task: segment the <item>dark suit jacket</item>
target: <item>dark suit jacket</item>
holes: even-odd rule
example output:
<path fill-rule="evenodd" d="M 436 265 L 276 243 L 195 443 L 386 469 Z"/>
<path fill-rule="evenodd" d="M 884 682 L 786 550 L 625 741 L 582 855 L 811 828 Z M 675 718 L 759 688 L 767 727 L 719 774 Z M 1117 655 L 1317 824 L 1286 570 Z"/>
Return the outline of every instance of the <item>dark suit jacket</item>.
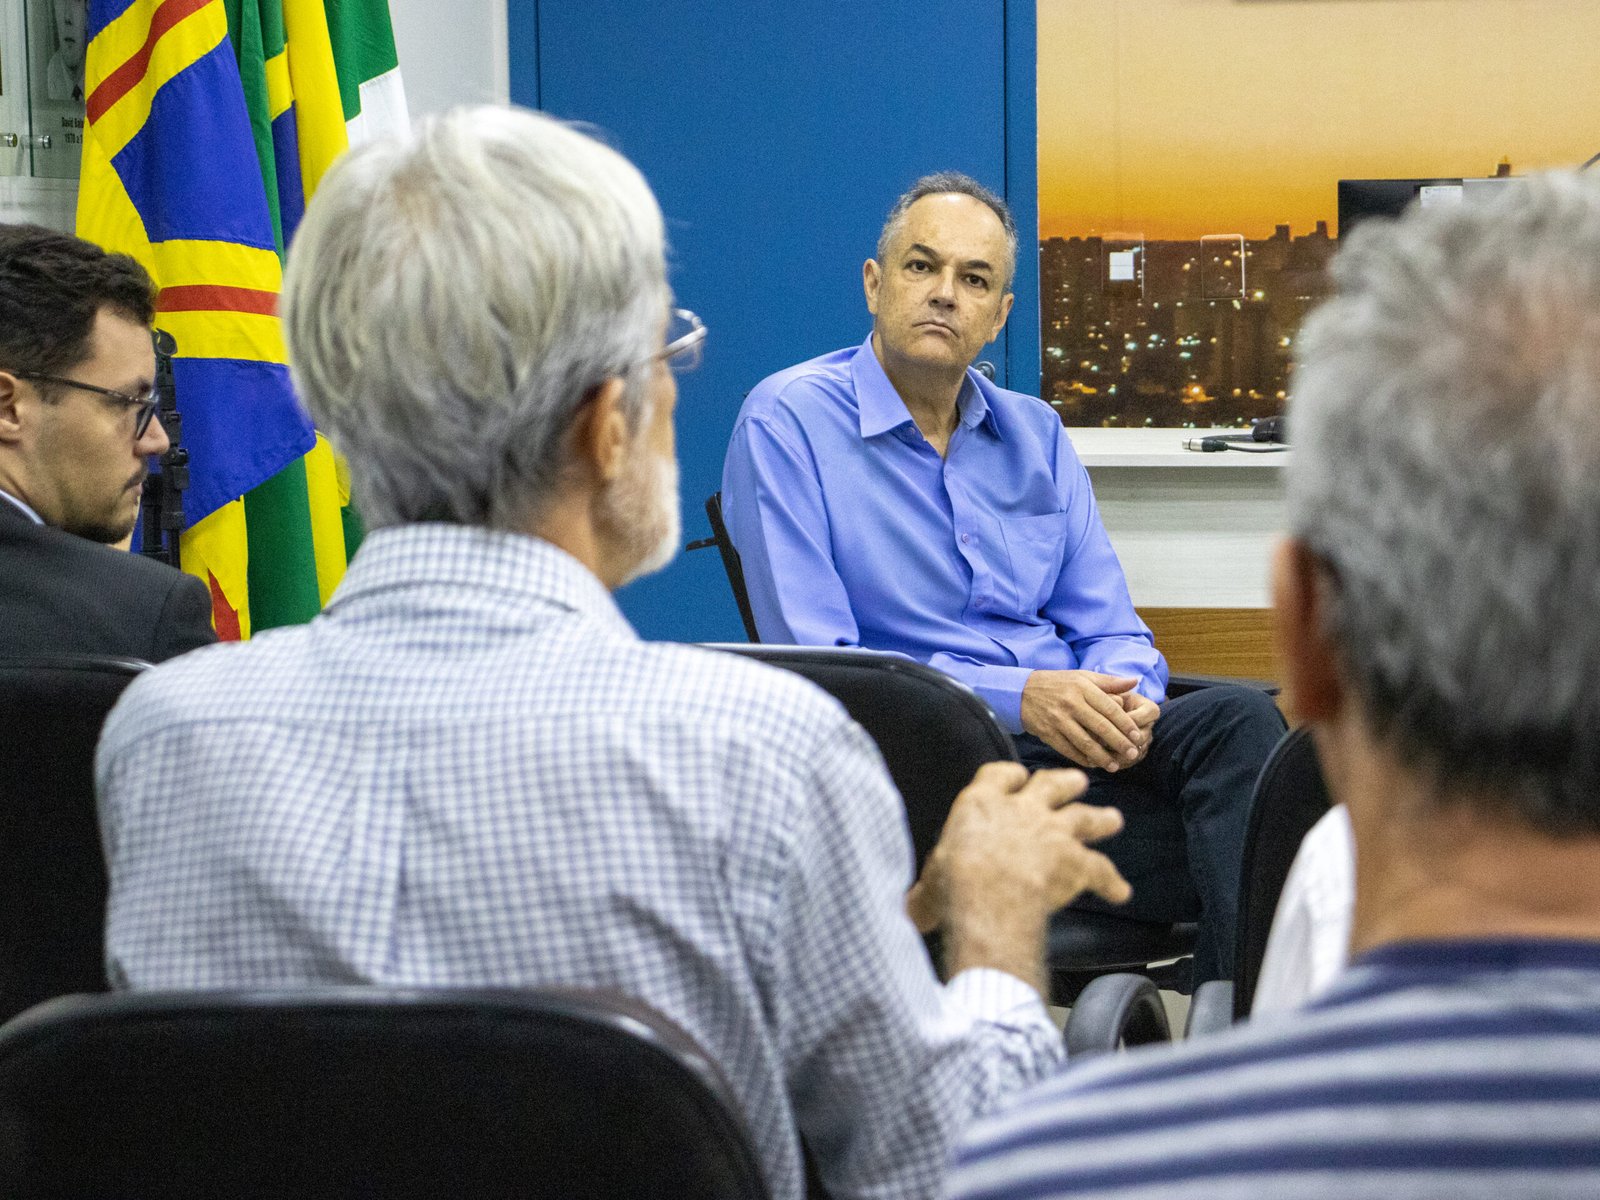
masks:
<path fill-rule="evenodd" d="M 0 497 L 0 657 L 40 654 L 105 654 L 132 657 L 157 662 L 214 641 L 209 593 L 199 580 L 152 559 L 102 545 L 50 527 L 35 524 L 8 500 Z"/>

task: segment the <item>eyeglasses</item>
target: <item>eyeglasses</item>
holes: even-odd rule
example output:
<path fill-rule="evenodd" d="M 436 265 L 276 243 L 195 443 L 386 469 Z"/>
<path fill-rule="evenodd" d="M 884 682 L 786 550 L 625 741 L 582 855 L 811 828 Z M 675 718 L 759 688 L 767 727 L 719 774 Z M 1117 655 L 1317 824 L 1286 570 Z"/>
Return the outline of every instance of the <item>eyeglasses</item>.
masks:
<path fill-rule="evenodd" d="M 134 433 L 134 441 L 139 441 L 145 434 L 155 413 L 158 402 L 158 391 L 154 385 L 141 396 L 134 396 L 118 391 L 62 377 L 31 372 L 11 371 L 18 378 L 70 387 L 104 396 L 136 410 Z"/>
<path fill-rule="evenodd" d="M 672 370 L 679 373 L 692 370 L 699 366 L 702 358 L 702 349 L 708 330 L 697 315 L 686 309 L 673 309 L 669 317 L 664 347 L 652 357 L 665 361 Z"/>

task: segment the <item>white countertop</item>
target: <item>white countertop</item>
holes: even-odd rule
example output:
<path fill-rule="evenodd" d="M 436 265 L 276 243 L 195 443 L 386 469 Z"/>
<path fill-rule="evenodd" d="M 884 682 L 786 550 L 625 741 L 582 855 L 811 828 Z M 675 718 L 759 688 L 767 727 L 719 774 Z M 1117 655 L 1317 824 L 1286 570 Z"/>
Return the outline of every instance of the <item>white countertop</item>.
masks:
<path fill-rule="evenodd" d="M 1190 451 L 1183 448 L 1184 440 L 1212 435 L 1242 433 L 1237 429 L 1200 429 L 1166 428 L 1117 429 L 1087 427 L 1068 427 L 1067 433 L 1081 460 L 1089 468 L 1118 467 L 1261 469 L 1281 468 L 1288 459 L 1289 453 L 1257 453 L 1233 451 L 1211 452 Z"/>

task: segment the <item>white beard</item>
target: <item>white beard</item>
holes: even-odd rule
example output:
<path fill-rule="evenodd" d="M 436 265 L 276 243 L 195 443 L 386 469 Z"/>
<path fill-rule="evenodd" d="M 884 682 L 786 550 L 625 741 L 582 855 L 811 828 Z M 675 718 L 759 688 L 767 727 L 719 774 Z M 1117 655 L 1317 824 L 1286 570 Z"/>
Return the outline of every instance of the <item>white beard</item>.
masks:
<path fill-rule="evenodd" d="M 660 570 L 675 557 L 681 536 L 681 524 L 678 465 L 674 459 L 656 455 L 641 446 L 637 467 L 618 479 L 601 498 L 597 522 L 628 551 L 631 564 L 618 587 Z"/>

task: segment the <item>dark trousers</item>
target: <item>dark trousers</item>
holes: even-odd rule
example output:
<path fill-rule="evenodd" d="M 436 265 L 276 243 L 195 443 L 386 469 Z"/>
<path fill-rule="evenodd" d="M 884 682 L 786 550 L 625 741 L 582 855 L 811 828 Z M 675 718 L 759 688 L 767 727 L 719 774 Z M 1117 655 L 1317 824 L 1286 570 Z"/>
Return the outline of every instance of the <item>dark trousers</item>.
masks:
<path fill-rule="evenodd" d="M 1073 905 L 1161 923 L 1200 922 L 1194 960 L 1194 983 L 1231 977 L 1240 873 L 1252 793 L 1261 768 L 1287 727 L 1272 698 L 1256 689 L 1217 685 L 1163 703 L 1148 754 L 1135 766 L 1112 773 L 1091 769 L 1087 803 L 1117 807 L 1126 819 L 1123 831 L 1097 846 L 1112 859 L 1134 890 L 1126 906 L 1110 906 L 1094 897 L 1083 897 Z M 1019 758 L 1031 769 L 1073 765 L 1037 738 L 1023 734 L 1015 739 Z"/>

